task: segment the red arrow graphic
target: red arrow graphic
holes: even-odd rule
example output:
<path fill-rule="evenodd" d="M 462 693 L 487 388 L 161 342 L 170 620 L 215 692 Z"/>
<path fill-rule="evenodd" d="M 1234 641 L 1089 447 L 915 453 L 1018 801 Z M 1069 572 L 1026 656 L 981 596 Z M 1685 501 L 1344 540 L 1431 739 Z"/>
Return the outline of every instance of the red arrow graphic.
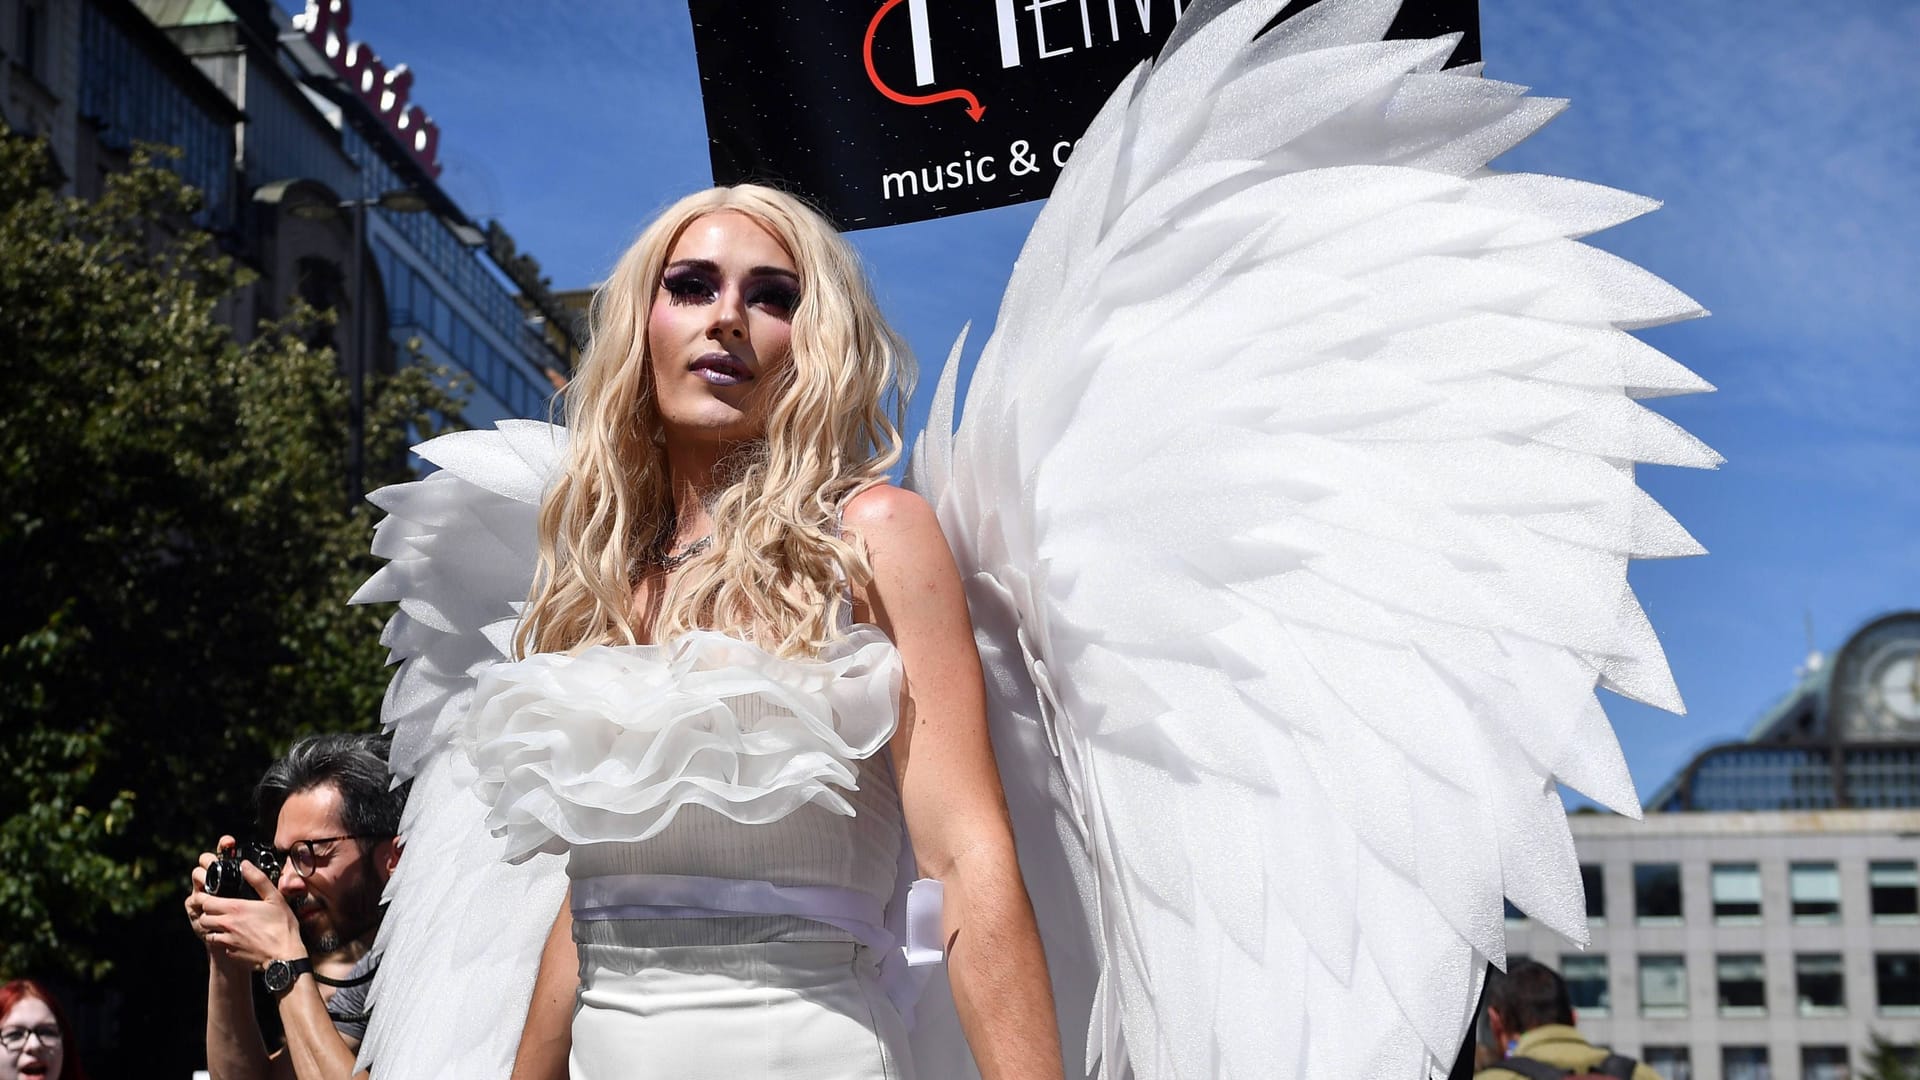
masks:
<path fill-rule="evenodd" d="M 873 42 L 880 23 L 889 12 L 900 4 L 903 0 L 885 0 L 868 25 L 863 45 L 863 54 L 867 74 L 873 86 L 886 97 L 898 103 L 913 106 L 929 105 L 948 100 L 964 100 L 968 105 L 966 112 L 976 123 L 983 118 L 985 108 L 972 92 L 964 90 L 951 90 L 928 95 L 907 95 L 892 89 L 883 82 L 875 68 L 873 58 Z"/>

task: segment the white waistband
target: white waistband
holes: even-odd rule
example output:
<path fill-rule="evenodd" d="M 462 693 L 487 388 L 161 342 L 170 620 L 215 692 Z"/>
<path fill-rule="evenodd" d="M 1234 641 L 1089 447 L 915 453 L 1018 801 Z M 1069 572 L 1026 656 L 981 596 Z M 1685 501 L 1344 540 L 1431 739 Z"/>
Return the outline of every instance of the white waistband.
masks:
<path fill-rule="evenodd" d="M 907 968 L 940 963 L 945 958 L 941 930 L 944 902 L 942 883 L 935 879 L 916 879 L 905 891 L 904 902 L 886 906 L 866 893 L 837 887 L 778 885 L 766 881 L 665 874 L 636 874 L 585 877 L 572 880 L 572 918 L 585 921 L 779 915 L 806 918 L 839 928 L 881 955 L 881 983 L 909 1026 L 922 979 L 910 977 Z"/>

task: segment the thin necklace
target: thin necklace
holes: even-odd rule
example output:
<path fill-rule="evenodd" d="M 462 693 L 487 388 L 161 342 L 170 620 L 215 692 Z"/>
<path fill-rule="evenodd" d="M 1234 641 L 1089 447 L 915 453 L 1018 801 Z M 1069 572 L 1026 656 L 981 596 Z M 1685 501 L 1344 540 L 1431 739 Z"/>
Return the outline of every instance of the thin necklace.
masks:
<path fill-rule="evenodd" d="M 678 553 L 663 553 L 657 557 L 656 564 L 664 570 L 671 571 L 677 569 L 693 558 L 711 547 L 713 538 L 710 534 L 690 543 Z"/>

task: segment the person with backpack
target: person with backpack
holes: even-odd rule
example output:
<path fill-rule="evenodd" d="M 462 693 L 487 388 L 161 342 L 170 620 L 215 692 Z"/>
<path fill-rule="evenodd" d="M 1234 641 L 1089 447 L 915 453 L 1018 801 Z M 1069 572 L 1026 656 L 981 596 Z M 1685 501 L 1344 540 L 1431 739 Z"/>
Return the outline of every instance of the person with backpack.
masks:
<path fill-rule="evenodd" d="M 1575 1019 L 1565 982 L 1558 973 L 1538 962 L 1523 960 L 1512 963 L 1507 972 L 1490 972 L 1483 999 L 1486 1021 L 1497 1045 L 1506 1048 L 1506 1057 L 1490 1068 L 1474 1073 L 1474 1080 L 1557 1080 L 1579 1076 L 1610 1077 L 1620 1080 L 1663 1080 L 1654 1070 L 1612 1050 L 1591 1045 L 1575 1028 Z"/>

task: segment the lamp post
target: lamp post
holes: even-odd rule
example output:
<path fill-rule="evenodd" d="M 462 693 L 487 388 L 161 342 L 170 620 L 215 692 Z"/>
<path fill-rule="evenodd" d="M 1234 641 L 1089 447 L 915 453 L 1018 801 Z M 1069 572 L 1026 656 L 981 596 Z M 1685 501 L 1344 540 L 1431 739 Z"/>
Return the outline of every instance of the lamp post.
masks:
<path fill-rule="evenodd" d="M 371 321 L 366 302 L 365 252 L 367 241 L 367 210 L 374 206 L 398 213 L 420 213 L 431 209 L 428 200 L 415 189 L 401 188 L 368 197 L 340 201 L 337 206 L 350 212 L 352 220 L 351 272 L 353 279 L 353 358 L 349 372 L 349 416 L 348 507 L 354 507 L 365 496 L 365 384 L 369 360 L 368 325 Z"/>

